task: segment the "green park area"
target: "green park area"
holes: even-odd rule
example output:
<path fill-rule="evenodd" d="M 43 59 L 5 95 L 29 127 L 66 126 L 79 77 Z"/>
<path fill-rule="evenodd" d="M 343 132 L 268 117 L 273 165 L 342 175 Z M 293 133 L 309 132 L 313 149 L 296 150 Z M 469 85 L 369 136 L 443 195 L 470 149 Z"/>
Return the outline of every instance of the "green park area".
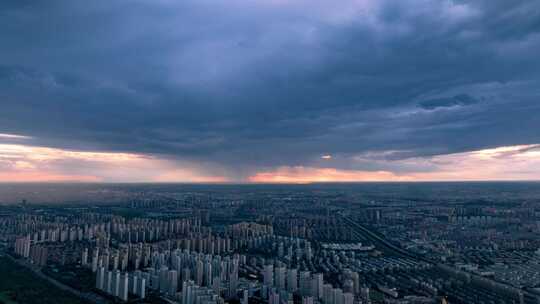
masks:
<path fill-rule="evenodd" d="M 0 256 L 0 272 L 2 275 L 0 279 L 0 304 L 32 304 L 36 303 L 45 304 L 56 304 L 60 303 L 67 304 L 86 304 L 87 302 L 65 291 L 59 289 L 48 282 L 36 276 L 29 270 L 17 264 L 5 256 Z"/>
<path fill-rule="evenodd" d="M 13 300 L 12 301 L 13 296 L 11 292 L 5 291 L 4 292 L 0 292 L 0 303 L 7 304 L 16 304 L 18 303 Z"/>

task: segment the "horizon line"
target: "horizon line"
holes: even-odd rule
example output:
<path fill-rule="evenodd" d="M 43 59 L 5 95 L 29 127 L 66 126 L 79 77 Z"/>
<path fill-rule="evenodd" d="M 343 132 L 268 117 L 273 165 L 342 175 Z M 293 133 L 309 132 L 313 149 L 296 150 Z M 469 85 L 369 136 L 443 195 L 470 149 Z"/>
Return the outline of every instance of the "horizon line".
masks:
<path fill-rule="evenodd" d="M 19 184 L 123 184 L 130 185 L 143 184 L 172 185 L 176 184 L 181 185 L 298 185 L 321 184 L 361 184 L 390 183 L 398 184 L 411 183 L 409 184 L 420 183 L 487 183 L 494 182 L 499 183 L 503 182 L 514 183 L 521 183 L 525 182 L 534 183 L 540 183 L 540 179 L 492 179 L 477 180 L 410 180 L 394 181 L 390 180 L 386 181 L 324 181 L 302 182 L 187 182 L 181 181 L 161 182 L 149 181 L 133 182 L 111 181 L 15 181 L 11 182 L 5 181 L 0 181 L 0 185 Z"/>

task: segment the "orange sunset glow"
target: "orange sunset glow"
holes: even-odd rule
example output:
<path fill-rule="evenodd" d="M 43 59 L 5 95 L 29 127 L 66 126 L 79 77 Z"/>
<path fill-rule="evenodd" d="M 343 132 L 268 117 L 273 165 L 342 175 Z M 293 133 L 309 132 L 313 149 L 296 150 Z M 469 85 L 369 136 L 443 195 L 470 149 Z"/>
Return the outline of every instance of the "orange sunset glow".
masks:
<path fill-rule="evenodd" d="M 0 182 L 103 182 L 107 181 L 116 182 L 140 182 L 144 181 L 161 182 L 173 182 L 177 181 L 190 182 L 226 182 L 225 177 L 208 175 L 199 171 L 195 168 L 168 160 L 146 155 L 129 153 L 101 152 L 74 151 L 55 148 L 41 147 L 13 144 L 0 144 Z"/>
<path fill-rule="evenodd" d="M 467 180 L 471 181 L 480 180 L 535 180 L 540 178 L 540 150 L 538 145 L 521 145 L 481 150 L 470 152 L 436 156 L 428 158 L 413 158 L 395 161 L 390 161 L 390 163 L 414 165 L 428 164 L 437 164 L 437 169 L 432 172 L 403 172 L 399 173 L 386 171 L 341 170 L 333 168 L 318 168 L 298 166 L 294 167 L 281 167 L 271 171 L 260 172 L 250 177 L 248 181 L 258 183 L 299 183 L 322 182 L 397 181 L 456 181 Z"/>
<path fill-rule="evenodd" d="M 221 171 L 203 170 L 195 164 L 177 161 L 156 156 L 131 153 L 74 151 L 62 149 L 15 144 L 0 144 L 0 182 L 100 182 L 104 181 L 119 182 L 137 182 L 141 181 L 164 182 L 228 183 L 233 182 L 268 183 L 356 182 L 369 181 L 446 181 L 469 180 L 532 180 L 540 178 L 540 148 L 536 145 L 525 145 L 501 147 L 468 152 L 420 158 L 410 158 L 398 160 L 372 160 L 381 164 L 395 166 L 406 165 L 410 167 L 430 165 L 433 169 L 429 171 L 349 170 L 329 167 L 332 156 L 323 155 L 324 166 L 284 166 L 255 172 L 243 180 L 228 177 Z M 351 166 L 355 161 L 354 156 L 351 160 Z M 372 156 L 377 153 L 368 153 Z"/>

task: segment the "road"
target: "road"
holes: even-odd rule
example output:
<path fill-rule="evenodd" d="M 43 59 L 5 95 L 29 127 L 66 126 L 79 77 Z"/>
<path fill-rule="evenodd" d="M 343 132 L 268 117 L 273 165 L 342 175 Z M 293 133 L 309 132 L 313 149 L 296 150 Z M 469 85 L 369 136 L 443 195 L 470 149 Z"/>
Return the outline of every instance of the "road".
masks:
<path fill-rule="evenodd" d="M 432 264 L 432 262 L 428 260 L 413 253 L 407 251 L 393 244 L 367 228 L 359 224 L 353 220 L 347 217 L 343 216 L 344 221 L 358 230 L 354 232 L 361 234 L 365 238 L 372 242 L 376 247 L 381 248 L 388 250 L 394 254 L 402 257 L 406 257 L 425 262 Z"/>
<path fill-rule="evenodd" d="M 486 284 L 489 284 L 493 288 L 498 290 L 525 295 L 537 299 L 538 303 L 540 303 L 540 297 L 527 291 L 513 287 L 513 286 L 471 273 L 456 269 L 451 266 L 433 262 L 425 258 L 410 252 L 393 244 L 379 235 L 349 218 L 345 216 L 342 216 L 344 221 L 346 222 L 356 229 L 355 233 L 359 234 L 366 239 L 372 242 L 377 247 L 392 253 L 393 254 L 402 257 L 412 258 L 418 261 L 422 261 L 433 265 L 441 270 L 445 269 L 452 272 L 461 274 L 473 278 L 477 281 L 482 281 Z"/>

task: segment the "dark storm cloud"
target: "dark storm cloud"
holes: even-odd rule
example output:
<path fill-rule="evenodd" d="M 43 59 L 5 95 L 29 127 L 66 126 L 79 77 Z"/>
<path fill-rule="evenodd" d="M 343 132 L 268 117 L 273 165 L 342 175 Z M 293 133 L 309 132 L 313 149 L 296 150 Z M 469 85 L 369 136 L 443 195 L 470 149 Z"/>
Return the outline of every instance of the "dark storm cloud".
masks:
<path fill-rule="evenodd" d="M 540 61 L 536 53 L 540 46 L 540 4 L 535 1 L 346 1 L 330 4 L 326 1 L 258 1 L 86 1 L 5 1 L 0 4 L 0 34 L 3 40 L 0 49 L 0 132 L 31 136 L 34 144 L 75 149 L 150 153 L 175 158 L 219 163 L 237 170 L 240 175 L 263 166 L 316 164 L 322 154 L 342 155 L 344 160 L 335 166 L 353 167 L 350 157 L 369 151 L 401 151 L 392 158 L 442 154 L 505 145 L 539 143 L 540 139 L 538 113 Z"/>

